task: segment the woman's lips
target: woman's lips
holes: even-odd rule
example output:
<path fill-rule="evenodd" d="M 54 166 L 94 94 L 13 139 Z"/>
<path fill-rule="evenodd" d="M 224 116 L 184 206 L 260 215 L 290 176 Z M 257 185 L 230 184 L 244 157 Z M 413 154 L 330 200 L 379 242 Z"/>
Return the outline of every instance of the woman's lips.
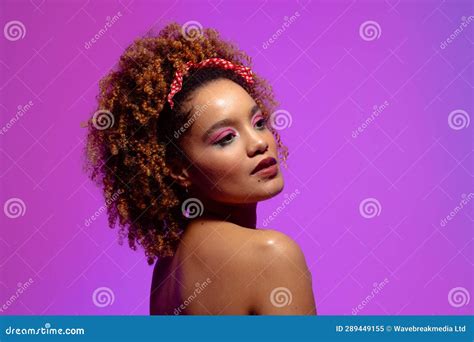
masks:
<path fill-rule="evenodd" d="M 267 168 L 273 165 L 277 164 L 277 162 L 275 158 L 271 157 L 267 157 L 263 159 L 256 165 L 256 166 L 251 173 L 252 174 L 254 174 L 258 172 L 263 169 Z"/>
<path fill-rule="evenodd" d="M 266 167 L 254 173 L 254 175 L 264 176 L 268 176 L 272 177 L 276 175 L 278 172 L 278 166 L 277 164 L 273 164 L 273 165 Z"/>
<path fill-rule="evenodd" d="M 267 157 L 260 161 L 254 169 L 251 174 L 251 175 L 255 175 L 273 178 L 277 175 L 279 170 L 278 166 L 277 161 L 275 158 L 271 157 Z"/>

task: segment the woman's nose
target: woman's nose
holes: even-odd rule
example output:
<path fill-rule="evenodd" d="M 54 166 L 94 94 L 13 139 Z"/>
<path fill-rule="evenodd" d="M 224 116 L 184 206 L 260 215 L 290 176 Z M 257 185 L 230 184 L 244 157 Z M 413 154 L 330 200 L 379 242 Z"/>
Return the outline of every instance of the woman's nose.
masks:
<path fill-rule="evenodd" d="M 257 154 L 262 154 L 266 152 L 269 146 L 268 142 L 265 139 L 262 134 L 255 133 L 250 135 L 249 136 L 248 151 L 249 157 L 251 157 Z"/>

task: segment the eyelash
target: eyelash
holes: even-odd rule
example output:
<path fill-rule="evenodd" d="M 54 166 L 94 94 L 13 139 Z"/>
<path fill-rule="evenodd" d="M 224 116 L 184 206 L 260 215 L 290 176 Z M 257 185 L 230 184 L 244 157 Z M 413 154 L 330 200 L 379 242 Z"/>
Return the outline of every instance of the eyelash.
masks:
<path fill-rule="evenodd" d="M 223 137 L 223 138 L 213 144 L 215 145 L 224 146 L 229 144 L 234 140 L 226 140 L 226 138 L 234 135 L 231 133 L 228 134 Z M 266 128 L 266 124 L 267 122 L 266 118 L 262 117 L 256 123 L 262 122 L 262 126 L 263 125 L 259 130 L 262 130 Z"/>

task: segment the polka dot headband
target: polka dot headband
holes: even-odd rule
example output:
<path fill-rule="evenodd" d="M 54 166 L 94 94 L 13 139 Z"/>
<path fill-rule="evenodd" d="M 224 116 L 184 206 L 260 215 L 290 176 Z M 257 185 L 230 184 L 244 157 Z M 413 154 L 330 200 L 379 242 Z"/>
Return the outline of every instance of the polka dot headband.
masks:
<path fill-rule="evenodd" d="M 174 106 L 173 97 L 175 94 L 181 90 L 183 82 L 183 77 L 186 76 L 190 69 L 191 68 L 199 68 L 209 66 L 214 66 L 223 69 L 229 70 L 233 70 L 237 74 L 241 76 L 249 84 L 253 84 L 254 81 L 251 69 L 242 65 L 233 64 L 233 63 L 227 60 L 220 58 L 211 58 L 202 61 L 198 63 L 191 62 L 187 62 L 183 71 L 177 70 L 173 81 L 171 84 L 171 90 L 167 97 L 169 103 L 171 108 Z"/>

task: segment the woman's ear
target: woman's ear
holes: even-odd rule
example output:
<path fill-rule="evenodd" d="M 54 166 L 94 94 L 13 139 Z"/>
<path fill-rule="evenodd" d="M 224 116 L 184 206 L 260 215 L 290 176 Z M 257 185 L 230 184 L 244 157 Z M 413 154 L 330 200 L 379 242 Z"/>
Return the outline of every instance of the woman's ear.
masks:
<path fill-rule="evenodd" d="M 189 174 L 184 162 L 180 159 L 174 158 L 168 162 L 168 166 L 170 170 L 169 174 L 171 178 L 172 178 L 179 184 L 184 187 L 190 185 Z"/>

